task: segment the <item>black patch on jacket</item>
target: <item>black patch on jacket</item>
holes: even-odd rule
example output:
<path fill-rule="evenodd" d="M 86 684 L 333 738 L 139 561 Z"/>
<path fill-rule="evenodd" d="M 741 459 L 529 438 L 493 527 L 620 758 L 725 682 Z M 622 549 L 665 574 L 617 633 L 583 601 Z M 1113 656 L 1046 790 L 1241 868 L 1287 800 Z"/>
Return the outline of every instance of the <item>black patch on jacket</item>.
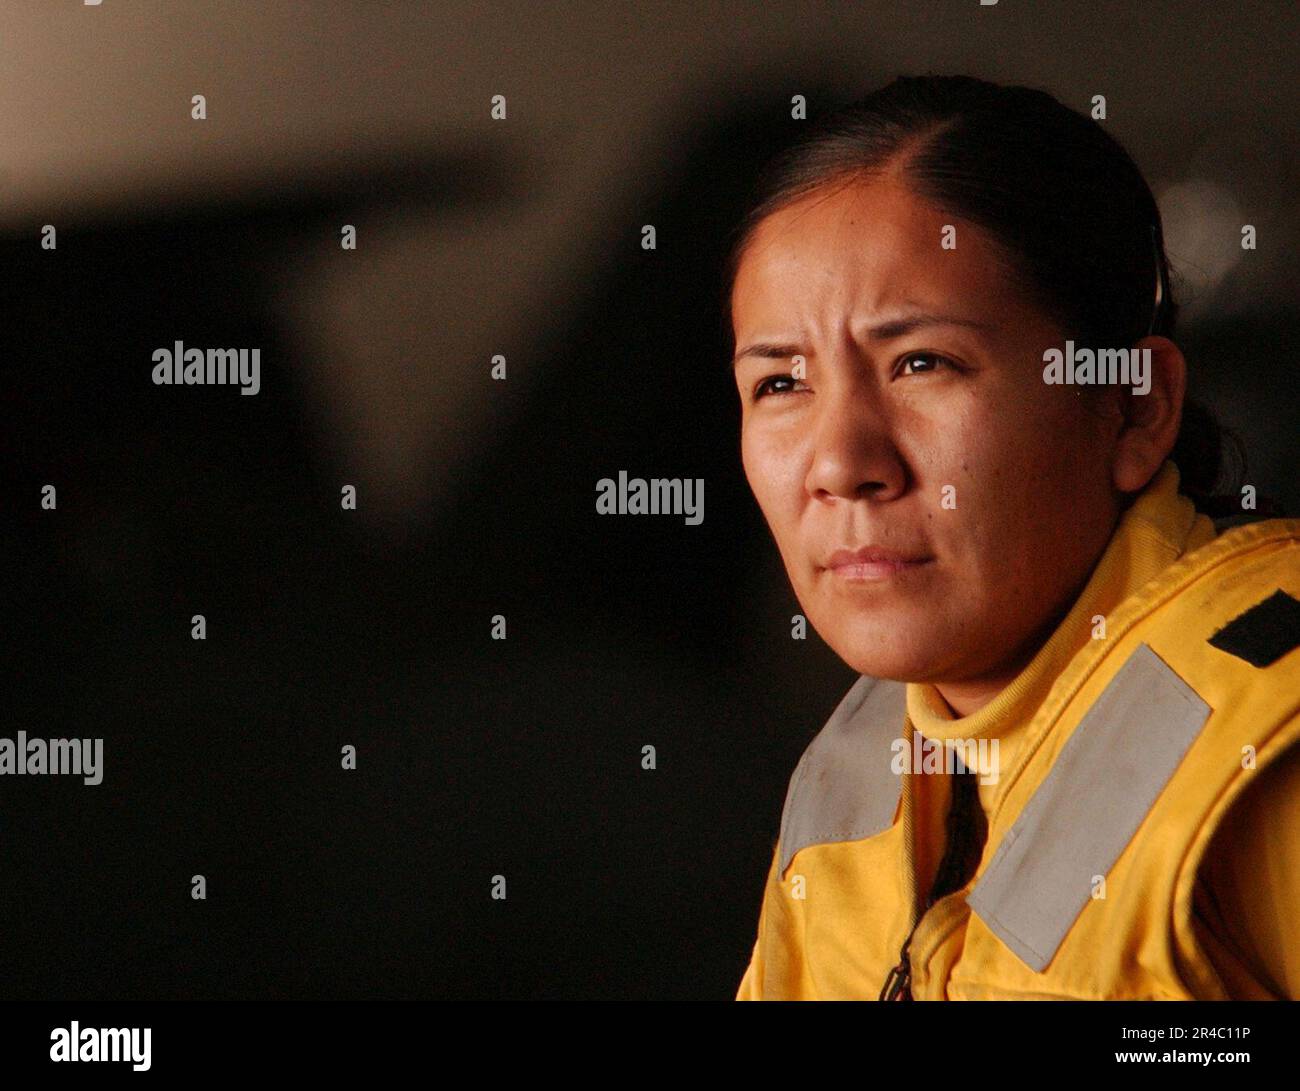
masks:
<path fill-rule="evenodd" d="M 1227 624 L 1208 640 L 1211 645 L 1248 662 L 1257 667 L 1266 667 L 1300 645 L 1300 601 L 1280 589 L 1269 597 L 1249 609 Z"/>

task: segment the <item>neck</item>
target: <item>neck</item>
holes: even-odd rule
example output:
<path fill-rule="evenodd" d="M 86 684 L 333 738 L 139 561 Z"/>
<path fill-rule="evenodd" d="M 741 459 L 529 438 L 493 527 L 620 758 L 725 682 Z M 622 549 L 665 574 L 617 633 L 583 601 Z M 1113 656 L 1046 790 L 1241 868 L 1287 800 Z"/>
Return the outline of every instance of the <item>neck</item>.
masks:
<path fill-rule="evenodd" d="M 1036 648 L 1013 666 L 1005 666 L 996 672 L 976 678 L 954 682 L 935 683 L 934 687 L 957 717 L 963 718 L 977 712 L 1002 691 L 1017 677 L 1032 658 Z"/>
<path fill-rule="evenodd" d="M 958 680 L 934 683 L 934 688 L 958 717 L 964 718 L 980 710 L 1017 678 L 1033 660 L 1067 616 L 1091 577 L 1091 569 L 1078 586 L 1054 612 L 1018 646 L 1010 656 L 993 668 L 977 676 Z"/>

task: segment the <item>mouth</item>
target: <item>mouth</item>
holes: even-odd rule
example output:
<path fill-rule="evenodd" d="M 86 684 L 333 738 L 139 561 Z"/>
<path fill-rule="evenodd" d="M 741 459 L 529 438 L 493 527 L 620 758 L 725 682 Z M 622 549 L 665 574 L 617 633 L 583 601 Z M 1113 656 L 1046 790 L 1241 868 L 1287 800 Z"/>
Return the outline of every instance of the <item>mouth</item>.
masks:
<path fill-rule="evenodd" d="M 877 582 L 892 579 L 919 570 L 933 562 L 933 557 L 919 552 L 909 553 L 872 547 L 866 547 L 856 550 L 841 549 L 833 553 L 823 567 L 836 578 L 849 582 Z"/>

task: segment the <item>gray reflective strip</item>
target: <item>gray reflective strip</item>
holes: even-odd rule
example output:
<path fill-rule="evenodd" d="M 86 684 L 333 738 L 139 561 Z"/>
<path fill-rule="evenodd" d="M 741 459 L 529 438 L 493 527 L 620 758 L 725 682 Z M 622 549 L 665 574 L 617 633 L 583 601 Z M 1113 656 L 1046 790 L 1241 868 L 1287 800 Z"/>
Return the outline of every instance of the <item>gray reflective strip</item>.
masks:
<path fill-rule="evenodd" d="M 813 844 L 856 840 L 879 833 L 892 825 L 902 780 L 891 771 L 893 741 L 903 737 L 906 713 L 905 684 L 862 676 L 856 681 L 803 754 L 789 784 L 781 823 L 779 868 L 782 879 L 795 853 Z"/>
<path fill-rule="evenodd" d="M 1136 832 L 1210 714 L 1210 706 L 1144 643 L 1129 657 L 1066 742 L 1047 775 L 999 845 L 989 865 L 966 901 L 972 910 L 1030 968 L 1040 973 L 1050 962 L 1064 938 L 1089 901 L 1093 875 L 1106 875 Z"/>

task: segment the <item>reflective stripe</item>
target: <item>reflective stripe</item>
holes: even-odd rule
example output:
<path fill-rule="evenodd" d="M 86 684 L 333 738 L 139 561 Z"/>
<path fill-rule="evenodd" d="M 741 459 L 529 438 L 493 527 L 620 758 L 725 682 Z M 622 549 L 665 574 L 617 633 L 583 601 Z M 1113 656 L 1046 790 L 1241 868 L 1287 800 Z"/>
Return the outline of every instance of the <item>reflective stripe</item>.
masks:
<path fill-rule="evenodd" d="M 856 681 L 805 751 L 790 781 L 781 821 L 779 870 L 782 880 L 793 856 L 801 849 L 816 844 L 856 840 L 876 834 L 892 826 L 902 780 L 891 771 L 893 741 L 903 737 L 906 712 L 905 684 L 862 676 Z"/>
<path fill-rule="evenodd" d="M 998 847 L 993 858 L 966 901 L 972 910 L 1031 970 L 1043 972 L 1090 898 L 1093 875 L 1106 875 L 1129 843 L 1209 716 L 1211 707 L 1144 643 L 1125 662 L 1068 739 L 1048 773 Z"/>

